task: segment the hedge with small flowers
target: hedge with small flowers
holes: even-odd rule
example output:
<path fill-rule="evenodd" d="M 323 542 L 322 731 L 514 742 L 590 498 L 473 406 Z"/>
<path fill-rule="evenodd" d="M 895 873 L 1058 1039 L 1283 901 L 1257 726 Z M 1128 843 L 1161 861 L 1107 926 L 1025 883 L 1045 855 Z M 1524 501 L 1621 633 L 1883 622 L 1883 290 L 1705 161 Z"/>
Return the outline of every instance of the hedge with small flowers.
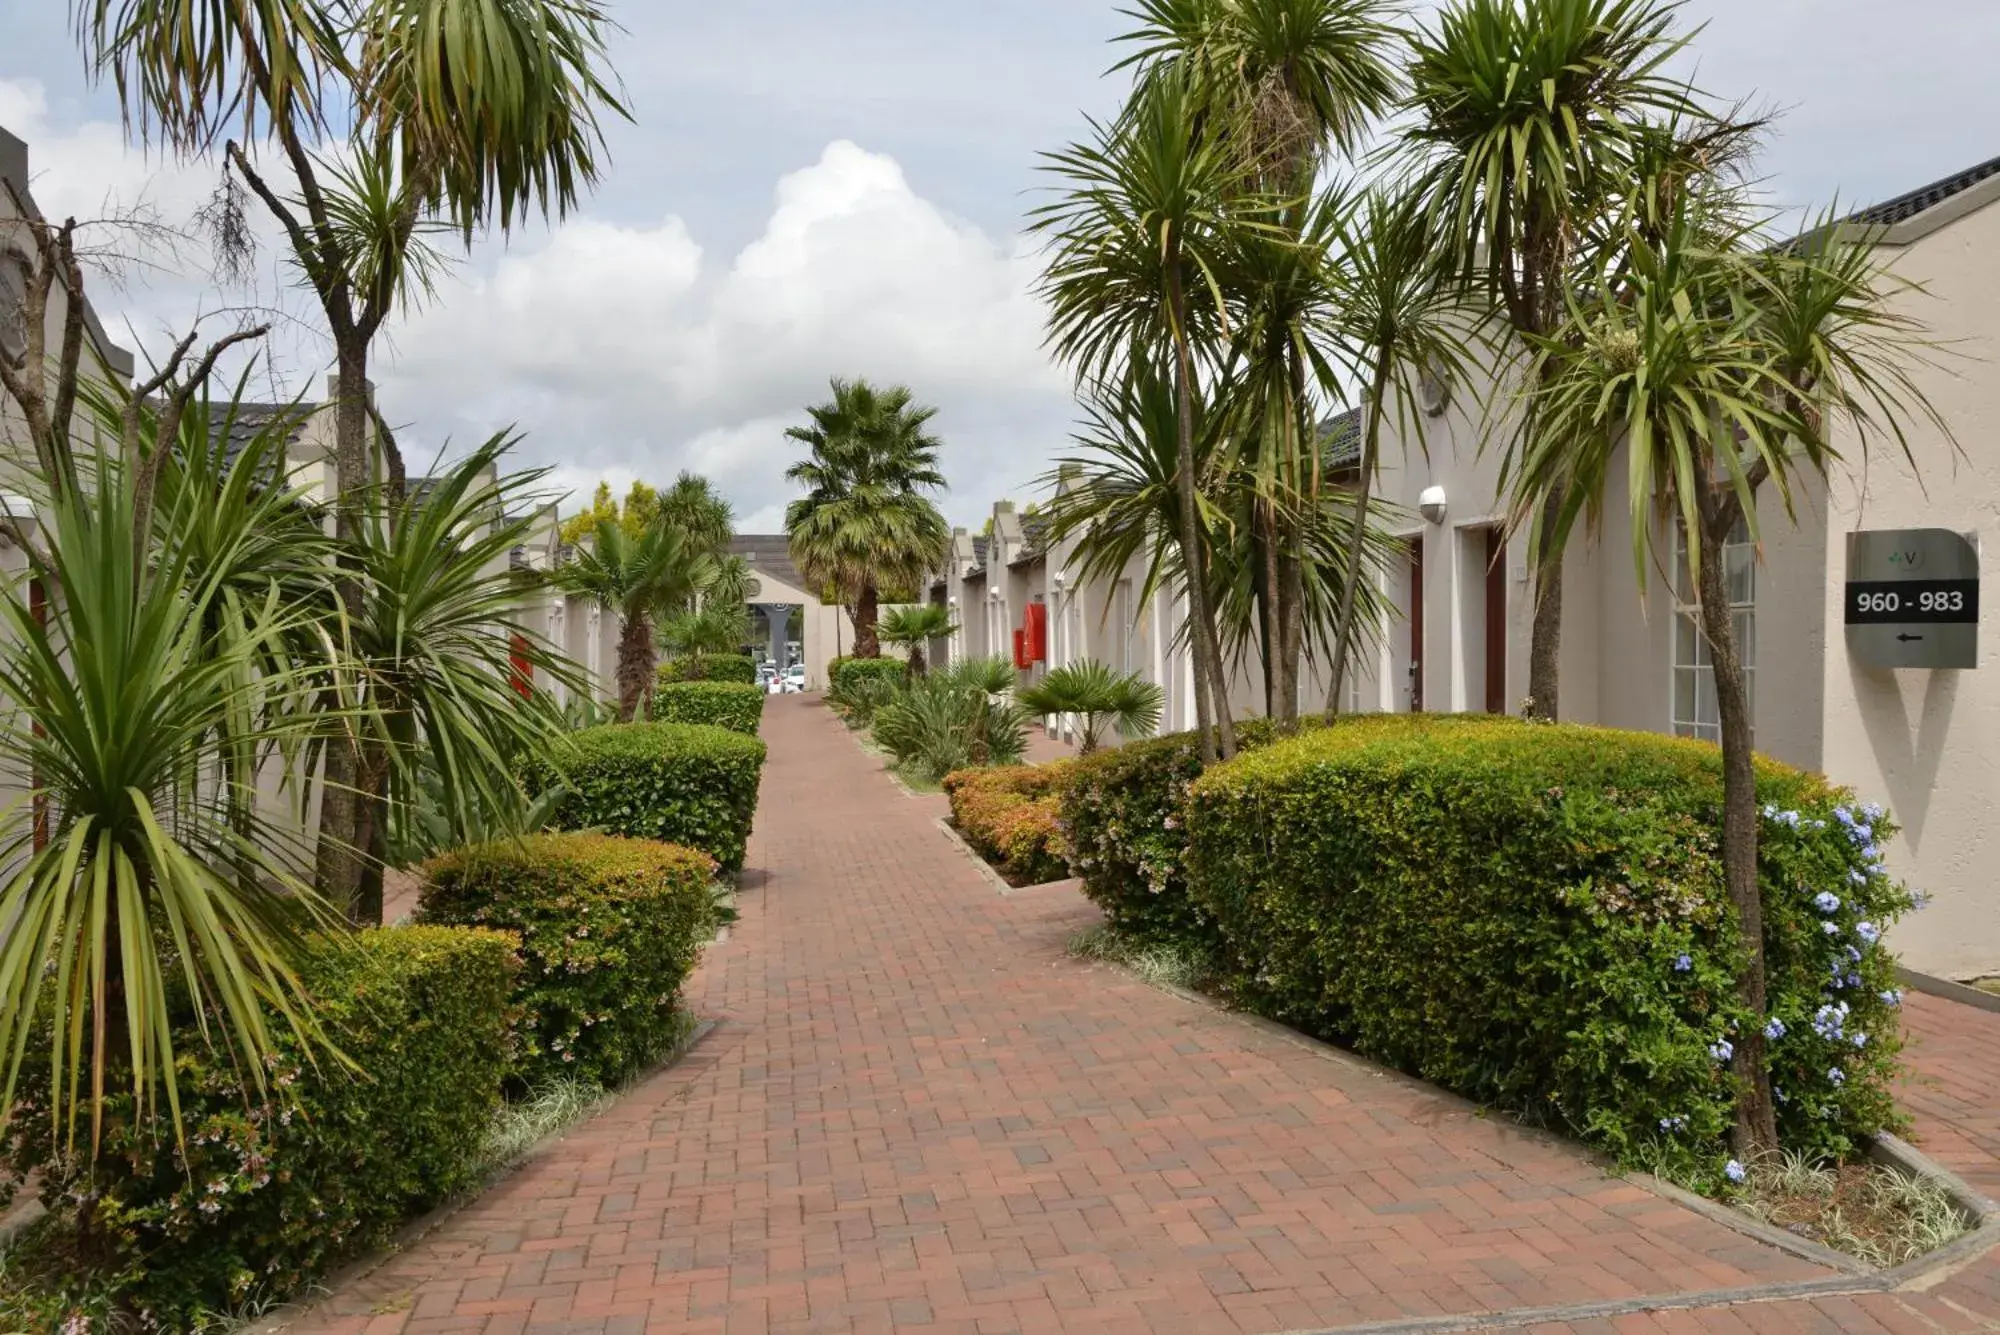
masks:
<path fill-rule="evenodd" d="M 1186 802 L 1189 894 L 1220 945 L 1223 979 L 1243 1003 L 1483 1102 L 1563 1125 L 1625 1160 L 1710 1183 L 1724 1174 L 1735 1087 L 1729 1061 L 1748 1016 L 1732 983 L 1739 939 L 1723 880 L 1720 852 L 1721 766 L 1715 747 L 1661 736 L 1500 720 L 1454 723 L 1406 716 L 1319 729 L 1212 769 L 1191 782 Z M 1894 967 L 1880 934 L 1913 900 L 1882 871 L 1882 848 L 1894 831 L 1883 813 L 1813 775 L 1759 760 L 1760 872 L 1765 912 L 1772 1066 L 1783 1146 L 1815 1156 L 1847 1156 L 1864 1136 L 1895 1124 L 1890 1091 L 1899 1046 Z"/>
<path fill-rule="evenodd" d="M 260 1095 L 225 1053 L 208 1045 L 187 1010 L 174 1037 L 185 1149 L 179 1152 L 163 1105 L 135 1124 L 128 1085 L 107 1079 L 104 1149 L 95 1166 L 96 1230 L 117 1258 L 104 1268 L 133 1312 L 150 1314 L 150 1329 L 189 1330 L 205 1315 L 296 1293 L 354 1252 L 383 1243 L 404 1220 L 474 1183 L 513 1049 L 511 990 L 519 965 L 514 938 L 502 932 L 411 926 L 308 941 L 296 963 L 327 1045 L 305 1052 L 285 1025 L 273 1026 L 278 1053 Z M 8 1168 L 41 1170 L 41 1199 L 56 1212 L 71 1210 L 87 1189 L 75 1160 L 65 1160 L 49 1137 L 45 1064 L 31 1063 L 15 1103 Z M 52 1230 L 41 1238 L 73 1237 L 73 1230 Z"/>
<path fill-rule="evenodd" d="M 653 698 L 651 716 L 654 721 L 717 726 L 751 736 L 759 734 L 766 698 L 766 692 L 756 685 L 727 681 L 700 680 L 663 684 L 658 687 Z"/>
<path fill-rule="evenodd" d="M 523 965 L 513 1003 L 527 1014 L 526 1035 L 516 1069 L 516 1082 L 530 1088 L 552 1077 L 568 1076 L 610 1086 L 648 1063 L 668 1038 L 680 988 L 713 930 L 713 862 L 706 854 L 669 844 L 591 834 L 551 834 L 504 841 L 453 851 L 426 864 L 418 912 L 419 921 L 504 929 L 520 937 Z"/>
<path fill-rule="evenodd" d="M 1060 796 L 1074 761 L 1059 761 L 1048 764 L 973 768 L 949 773 L 941 783 L 950 804 L 953 825 L 980 856 L 995 864 L 1011 883 L 1024 886 L 1058 881 L 1069 876 L 1067 845 L 1060 826 Z"/>

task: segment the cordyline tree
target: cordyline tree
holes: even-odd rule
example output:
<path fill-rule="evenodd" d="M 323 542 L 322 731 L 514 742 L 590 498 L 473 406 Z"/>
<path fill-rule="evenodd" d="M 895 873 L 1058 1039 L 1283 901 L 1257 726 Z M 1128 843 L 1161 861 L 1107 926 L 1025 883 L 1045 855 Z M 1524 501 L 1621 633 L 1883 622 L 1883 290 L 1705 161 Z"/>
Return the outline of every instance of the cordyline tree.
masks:
<path fill-rule="evenodd" d="M 1419 166 L 1415 187 L 1443 220 L 1463 282 L 1482 304 L 1492 304 L 1529 352 L 1563 325 L 1565 291 L 1575 283 L 1579 241 L 1599 226 L 1632 179 L 1633 139 L 1642 121 L 1698 113 L 1695 97 L 1663 69 L 1691 37 L 1676 26 L 1682 0 L 1454 0 L 1410 40 L 1410 121 L 1402 133 Z M 1558 717 L 1563 568 L 1543 551 L 1539 558 L 1530 659 L 1529 713 L 1544 720 Z M 1531 380 L 1522 399 L 1525 432 L 1539 429 L 1540 387 Z M 1558 478 L 1549 480 L 1549 521 L 1566 496 Z M 1546 542 L 1556 526 L 1547 521 L 1537 528 Z"/>
<path fill-rule="evenodd" d="M 562 216 L 599 175 L 600 113 L 624 114 L 602 61 L 606 16 L 591 0 L 73 0 L 73 16 L 93 71 L 109 74 L 138 133 L 186 154 L 224 147 L 223 236 L 245 238 L 232 172 L 255 194 L 286 234 L 291 260 L 325 313 L 338 378 L 334 462 L 336 536 L 344 543 L 361 542 L 365 496 L 377 479 L 366 377 L 372 340 L 393 310 L 426 289 L 437 267 L 425 234 L 449 227 L 467 239 L 486 226 L 507 230 L 530 214 Z M 357 794 L 361 741 L 349 732 L 335 737 L 327 752 L 316 882 L 335 902 L 352 902 L 364 873 L 358 822 L 370 795 Z M 363 620 L 364 584 L 357 573 L 341 579 L 338 590 L 350 620 Z M 399 491 L 402 471 L 392 440 L 381 434 L 389 485 Z"/>
<path fill-rule="evenodd" d="M 1737 187 L 1711 175 L 1675 171 L 1634 191 L 1624 225 L 1609 232 L 1584 287 L 1565 304 L 1562 325 L 1534 342 L 1538 423 L 1506 461 L 1518 517 L 1533 519 L 1538 559 L 1558 562 L 1579 521 L 1600 507 L 1613 475 L 1625 477 L 1640 587 L 1652 563 L 1672 561 L 1676 531 L 1686 534 L 1686 560 L 1713 666 L 1724 773 L 1722 851 L 1726 885 L 1743 933 L 1738 996 L 1752 1018 L 1733 1045 L 1739 1092 L 1733 1144 L 1744 1161 L 1778 1146 L 1765 1031 L 1766 991 L 1750 700 L 1724 572 L 1723 548 L 1740 527 L 1758 537 L 1758 497 L 1772 488 L 1790 518 L 1800 490 L 1883 442 L 1891 443 L 1915 466 L 1907 429 L 1920 422 L 1949 442 L 1950 432 L 1911 375 L 1927 354 L 1921 329 L 1898 305 L 1909 286 L 1890 276 L 1865 235 L 1827 219 L 1803 239 L 1782 247 L 1768 247 Z"/>
<path fill-rule="evenodd" d="M 1329 157 L 1357 152 L 1371 122 L 1394 105 L 1400 82 L 1392 55 L 1397 42 L 1393 6 L 1381 0 L 1144 0 L 1133 11 L 1142 26 L 1122 39 L 1138 47 L 1125 63 L 1137 66 L 1141 80 L 1174 70 L 1188 81 L 1194 130 L 1241 164 L 1252 224 L 1223 230 L 1229 254 L 1223 284 L 1231 311 L 1231 337 L 1223 355 L 1229 447 L 1242 458 L 1235 475 L 1248 486 L 1248 562 L 1268 715 L 1283 723 L 1297 717 L 1300 668 L 1310 610 L 1308 534 L 1328 480 L 1322 457 L 1319 406 L 1342 396 L 1336 361 L 1327 354 L 1329 320 L 1337 310 L 1336 275 L 1314 182 Z"/>
<path fill-rule="evenodd" d="M 943 442 L 928 429 L 937 410 L 915 404 L 911 391 L 902 385 L 880 392 L 864 380 L 832 380 L 833 400 L 808 409 L 810 424 L 787 429 L 787 437 L 808 447 L 808 456 L 787 470 L 787 480 L 803 484 L 808 494 L 788 505 L 786 521 L 790 555 L 804 577 L 816 587 L 829 590 L 848 608 L 854 625 L 854 657 L 879 658 L 878 614 L 883 593 L 917 589 L 942 562 L 949 544 L 949 528 L 926 492 L 943 490 L 946 482 L 936 463 Z"/>

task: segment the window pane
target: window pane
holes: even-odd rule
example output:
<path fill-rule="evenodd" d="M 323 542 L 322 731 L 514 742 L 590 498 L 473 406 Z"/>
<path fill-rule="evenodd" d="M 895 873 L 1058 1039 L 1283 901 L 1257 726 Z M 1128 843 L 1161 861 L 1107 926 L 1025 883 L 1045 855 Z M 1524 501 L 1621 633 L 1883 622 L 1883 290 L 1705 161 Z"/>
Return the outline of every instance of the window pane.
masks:
<path fill-rule="evenodd" d="M 1754 551 L 1750 547 L 1733 545 L 1725 548 L 1724 563 L 1729 599 L 1732 605 L 1740 606 L 1752 602 L 1754 597 Z"/>
<path fill-rule="evenodd" d="M 1673 717 L 1677 723 L 1691 723 L 1695 720 L 1696 696 L 1696 670 L 1692 668 L 1677 668 L 1674 673 L 1674 702 Z"/>
<path fill-rule="evenodd" d="M 1750 724 L 1754 731 L 1756 717 L 1756 677 L 1754 672 L 1745 672 L 1746 713 Z"/>
<path fill-rule="evenodd" d="M 1712 670 L 1696 673 L 1696 707 L 1693 717 L 1696 722 L 1705 726 L 1716 725 L 1719 720 L 1716 704 Z"/>
<path fill-rule="evenodd" d="M 1683 613 L 1675 617 L 1675 634 L 1674 665 L 1678 667 L 1692 667 L 1697 661 L 1698 634 L 1693 616 Z"/>
<path fill-rule="evenodd" d="M 1747 670 L 1756 666 L 1755 616 L 1753 611 L 1738 611 L 1733 617 L 1733 626 L 1740 662 Z"/>

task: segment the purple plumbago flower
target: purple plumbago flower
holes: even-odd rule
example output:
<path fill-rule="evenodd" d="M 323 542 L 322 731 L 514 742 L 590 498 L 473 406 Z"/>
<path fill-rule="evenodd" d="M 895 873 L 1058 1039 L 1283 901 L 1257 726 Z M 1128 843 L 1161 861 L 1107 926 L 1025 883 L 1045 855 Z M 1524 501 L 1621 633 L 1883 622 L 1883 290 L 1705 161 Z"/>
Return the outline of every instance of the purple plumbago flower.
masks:
<path fill-rule="evenodd" d="M 1870 921 L 1862 921 L 1856 925 L 1856 932 L 1862 941 L 1872 945 L 1880 939 L 1881 933 L 1879 928 Z"/>
<path fill-rule="evenodd" d="M 1787 1031 L 1782 1021 L 1774 1017 L 1765 1026 L 1764 1033 L 1767 1039 L 1775 1041 L 1784 1037 Z"/>
<path fill-rule="evenodd" d="M 1879 822 L 1885 814 L 1884 808 L 1876 803 L 1871 802 L 1864 805 L 1862 809 L 1866 819 L 1872 822 Z"/>
<path fill-rule="evenodd" d="M 1726 1163 L 1724 1170 L 1725 1176 L 1733 1183 L 1740 1184 L 1746 1180 L 1747 1173 L 1744 1167 L 1739 1161 L 1732 1159 Z"/>
<path fill-rule="evenodd" d="M 1659 1126 L 1661 1130 L 1668 1133 L 1684 1130 L 1686 1126 L 1686 1118 L 1681 1116 L 1673 1116 L 1660 1119 Z"/>
<path fill-rule="evenodd" d="M 1889 989 L 1878 994 L 1879 999 L 1887 1006 L 1892 1008 L 1899 1007 L 1902 1003 L 1903 995 L 1901 989 Z"/>
<path fill-rule="evenodd" d="M 1839 934 L 1840 928 L 1839 924 L 1830 920 L 1822 922 L 1822 929 L 1825 934 L 1829 936 L 1835 936 Z"/>
<path fill-rule="evenodd" d="M 1821 891 L 1813 900 L 1815 907 L 1823 914 L 1830 914 L 1835 912 L 1841 907 L 1841 899 L 1829 891 Z"/>
<path fill-rule="evenodd" d="M 1717 1041 L 1708 1048 L 1712 1058 L 1719 1064 L 1728 1063 L 1733 1057 L 1733 1044 L 1725 1038 Z"/>
<path fill-rule="evenodd" d="M 1854 1047 L 1858 1050 L 1866 1047 L 1868 1040 L 1868 1036 L 1863 1032 L 1857 1032 L 1851 1036 L 1851 1041 Z"/>
<path fill-rule="evenodd" d="M 1849 870 L 1849 881 L 1856 885 L 1866 885 L 1870 879 L 1868 874 L 1864 870 L 1858 868 Z"/>
<path fill-rule="evenodd" d="M 1674 971 L 1683 973 L 1691 971 L 1693 966 L 1691 956 L 1684 953 L 1677 957 L 1673 965 Z"/>
<path fill-rule="evenodd" d="M 1864 981 L 1858 972 L 1849 972 L 1843 981 L 1845 986 L 1850 989 L 1859 989 Z"/>
<path fill-rule="evenodd" d="M 1827 1078 L 1830 1084 L 1837 1088 L 1843 1087 L 1846 1079 L 1845 1073 L 1838 1067 L 1828 1069 Z"/>

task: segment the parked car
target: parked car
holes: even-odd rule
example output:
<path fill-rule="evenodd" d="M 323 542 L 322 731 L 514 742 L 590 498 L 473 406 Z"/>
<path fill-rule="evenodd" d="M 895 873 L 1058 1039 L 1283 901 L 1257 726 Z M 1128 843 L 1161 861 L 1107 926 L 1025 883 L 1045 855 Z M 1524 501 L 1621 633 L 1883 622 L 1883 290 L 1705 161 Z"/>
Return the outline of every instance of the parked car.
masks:
<path fill-rule="evenodd" d="M 775 690 L 779 672 L 775 665 L 767 661 L 759 663 L 756 668 L 756 684 L 768 692 Z"/>
<path fill-rule="evenodd" d="M 805 691 L 806 681 L 806 671 L 802 663 L 794 663 L 785 669 L 781 677 L 781 688 L 784 693 L 799 693 Z"/>

